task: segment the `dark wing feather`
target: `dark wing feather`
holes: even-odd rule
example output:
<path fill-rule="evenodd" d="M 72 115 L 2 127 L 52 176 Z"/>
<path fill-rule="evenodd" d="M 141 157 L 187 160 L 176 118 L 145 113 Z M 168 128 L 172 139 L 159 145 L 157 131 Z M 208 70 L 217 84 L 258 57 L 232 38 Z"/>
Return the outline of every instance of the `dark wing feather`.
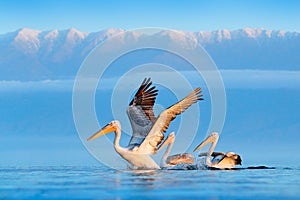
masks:
<path fill-rule="evenodd" d="M 213 157 L 216 157 L 221 155 L 222 156 L 226 155 L 225 154 L 224 152 L 214 152 L 210 155 Z"/>
<path fill-rule="evenodd" d="M 150 131 L 156 119 L 153 112 L 153 108 L 156 98 L 158 90 L 155 89 L 155 86 L 152 86 L 151 78 L 145 78 L 136 93 L 134 97 L 130 103 L 127 110 L 127 114 L 131 123 L 133 133 L 128 147 L 132 148 L 136 146 L 139 146 Z"/>
<path fill-rule="evenodd" d="M 225 153 L 223 152 L 214 152 L 210 155 L 214 158 L 221 155 L 221 156 L 225 156 Z M 207 156 L 208 152 L 203 152 L 199 154 L 198 157 L 200 157 Z"/>
<path fill-rule="evenodd" d="M 153 112 L 153 108 L 156 98 L 158 90 L 155 89 L 155 86 L 152 86 L 152 82 L 150 78 L 145 78 L 135 95 L 131 102 L 130 102 L 129 106 L 140 106 L 145 114 L 148 118 L 150 121 L 154 122 L 156 119 Z"/>

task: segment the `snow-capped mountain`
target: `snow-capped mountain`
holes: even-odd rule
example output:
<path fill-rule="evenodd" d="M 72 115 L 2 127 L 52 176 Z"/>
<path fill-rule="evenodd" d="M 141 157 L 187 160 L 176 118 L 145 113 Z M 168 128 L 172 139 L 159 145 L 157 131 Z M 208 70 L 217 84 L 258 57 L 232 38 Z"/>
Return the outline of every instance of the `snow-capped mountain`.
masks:
<path fill-rule="evenodd" d="M 84 59 L 93 48 L 109 37 L 119 33 L 124 33 L 126 30 L 118 29 L 109 29 L 98 32 L 94 32 L 88 33 L 79 31 L 73 28 L 66 30 L 55 30 L 47 31 L 33 30 L 24 28 L 17 31 L 0 35 L 0 79 L 5 80 L 30 80 L 73 77 Z M 300 33 L 296 32 L 274 31 L 270 30 L 247 28 L 233 31 L 225 30 L 221 30 L 209 32 L 180 32 L 204 47 L 220 69 L 256 69 L 289 70 L 300 70 Z M 188 46 L 193 48 L 189 42 L 181 38 L 176 37 L 177 35 L 170 31 L 163 31 L 153 36 L 147 37 L 164 37 L 179 42 L 184 46 Z M 132 31 L 125 35 L 135 40 L 143 38 L 146 34 Z M 129 38 L 119 37 L 120 43 Z"/>

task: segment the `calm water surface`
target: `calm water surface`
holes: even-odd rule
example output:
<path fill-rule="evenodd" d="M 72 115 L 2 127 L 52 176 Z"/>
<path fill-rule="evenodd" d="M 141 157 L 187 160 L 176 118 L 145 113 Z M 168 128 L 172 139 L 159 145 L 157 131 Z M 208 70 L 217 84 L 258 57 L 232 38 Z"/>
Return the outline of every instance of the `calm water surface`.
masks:
<path fill-rule="evenodd" d="M 127 170 L 121 171 L 110 169 L 103 167 L 0 167 L 0 199 L 134 199 L 150 199 L 159 198 L 163 199 L 186 198 L 209 199 L 300 199 L 300 167 L 290 168 L 276 167 L 276 169 L 260 169 L 228 170 L 224 171 L 218 170 L 192 170 L 186 171 L 182 170 L 138 171 L 131 171 Z"/>

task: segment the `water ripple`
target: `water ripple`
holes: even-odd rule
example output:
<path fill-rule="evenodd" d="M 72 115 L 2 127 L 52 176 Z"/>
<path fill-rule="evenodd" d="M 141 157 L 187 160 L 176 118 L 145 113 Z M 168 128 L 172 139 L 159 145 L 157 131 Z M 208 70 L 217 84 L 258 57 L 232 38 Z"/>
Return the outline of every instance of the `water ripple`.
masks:
<path fill-rule="evenodd" d="M 249 169 L 241 170 L 166 170 L 129 170 L 119 171 L 97 166 L 87 167 L 0 167 L 0 199 L 91 199 L 126 199 L 139 198 L 148 199 L 159 198 L 170 199 L 177 198 L 228 199 L 298 199 L 300 195 L 299 185 L 300 177 L 300 173 L 299 168 L 277 168 L 272 170 L 268 169 L 253 170 Z"/>

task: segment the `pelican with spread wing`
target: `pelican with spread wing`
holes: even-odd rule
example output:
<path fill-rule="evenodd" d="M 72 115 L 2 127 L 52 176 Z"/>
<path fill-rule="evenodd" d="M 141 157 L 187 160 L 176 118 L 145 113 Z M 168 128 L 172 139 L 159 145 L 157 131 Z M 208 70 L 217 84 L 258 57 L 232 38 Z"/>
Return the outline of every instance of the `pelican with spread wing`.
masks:
<path fill-rule="evenodd" d="M 165 144 L 161 142 L 164 140 L 164 133 L 168 128 L 171 121 L 178 115 L 182 113 L 193 104 L 202 99 L 201 89 L 197 88 L 191 92 L 188 96 L 165 110 L 156 118 L 153 111 L 153 108 L 158 92 L 152 84 L 150 78 L 146 78 L 138 89 L 127 110 L 127 114 L 131 123 L 133 133 L 129 145 L 125 148 L 120 146 L 119 143 L 121 136 L 121 126 L 120 122 L 116 120 L 111 122 L 95 134 L 88 138 L 88 140 L 92 140 L 100 136 L 111 132 L 115 132 L 114 147 L 117 153 L 129 163 L 133 169 L 160 169 L 159 165 L 150 157 L 161 149 Z"/>
<path fill-rule="evenodd" d="M 211 145 L 208 152 L 202 153 L 199 154 L 199 158 L 200 157 L 206 156 L 206 160 L 205 160 L 207 168 L 208 167 L 222 169 L 229 169 L 233 168 L 237 165 L 241 165 L 242 161 L 240 155 L 237 154 L 233 152 L 227 152 L 226 154 L 222 152 L 213 152 L 215 148 L 219 138 L 219 133 L 215 132 L 210 135 L 201 143 L 194 149 L 194 152 L 200 149 L 206 145 L 210 143 L 211 143 Z"/>

